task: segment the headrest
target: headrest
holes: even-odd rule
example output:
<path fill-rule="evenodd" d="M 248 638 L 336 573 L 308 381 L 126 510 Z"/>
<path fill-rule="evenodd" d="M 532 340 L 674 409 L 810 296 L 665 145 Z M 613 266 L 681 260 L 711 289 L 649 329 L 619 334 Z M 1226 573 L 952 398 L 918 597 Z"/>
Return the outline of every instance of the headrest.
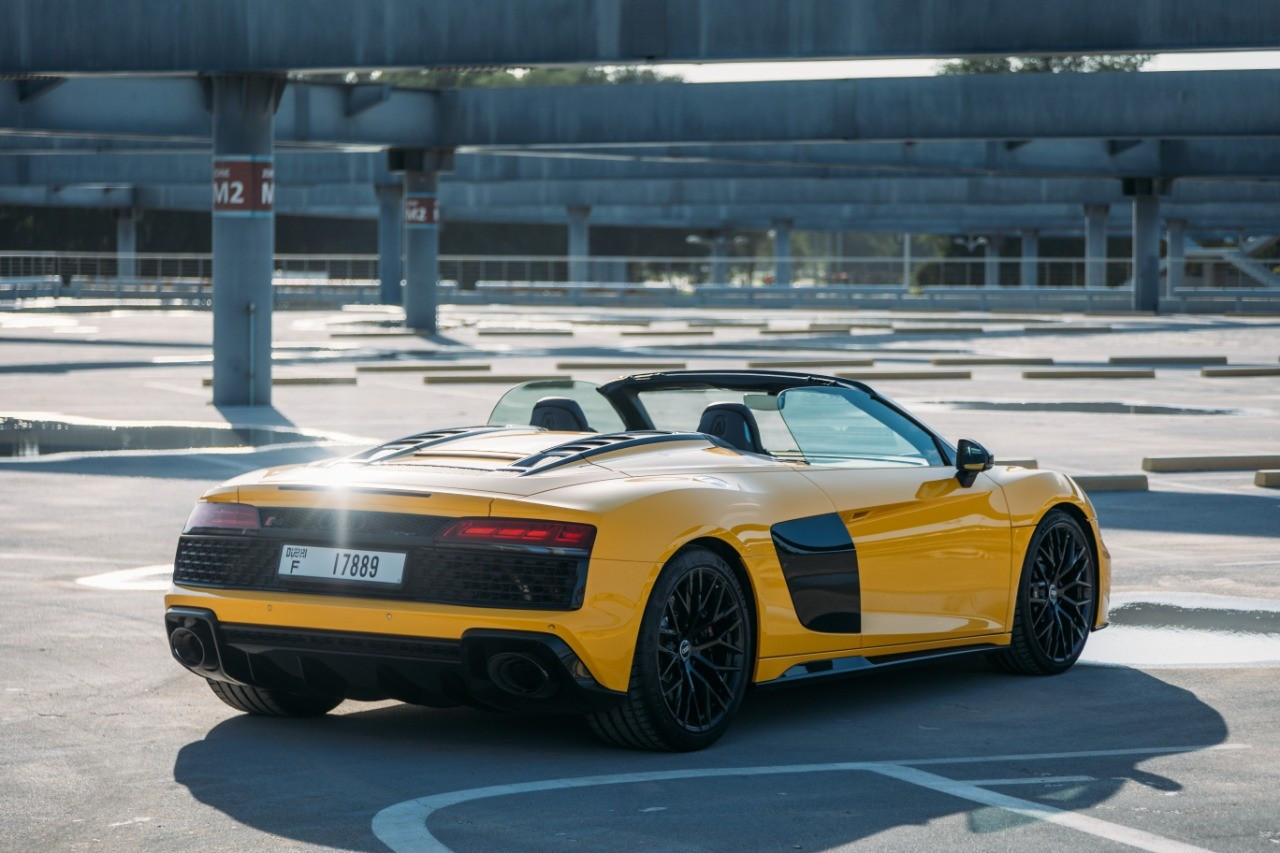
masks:
<path fill-rule="evenodd" d="M 719 439 L 740 451 L 762 454 L 766 452 L 762 446 L 758 424 L 750 410 L 743 403 L 718 402 L 710 405 L 703 411 L 697 431 Z"/>
<path fill-rule="evenodd" d="M 581 406 L 576 401 L 565 397 L 546 397 L 537 401 L 532 411 L 530 425 L 551 431 L 592 432 Z"/>

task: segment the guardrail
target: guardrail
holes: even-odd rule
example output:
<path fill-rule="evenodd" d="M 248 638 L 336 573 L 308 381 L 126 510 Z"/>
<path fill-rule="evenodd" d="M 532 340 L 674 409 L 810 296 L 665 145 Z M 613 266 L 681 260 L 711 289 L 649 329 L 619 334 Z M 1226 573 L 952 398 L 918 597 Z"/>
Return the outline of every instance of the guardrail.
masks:
<path fill-rule="evenodd" d="M 792 284 L 777 285 L 778 258 L 491 256 L 441 256 L 441 301 L 462 304 L 493 302 L 587 305 L 751 305 L 927 307 L 943 310 L 1122 310 L 1130 304 L 1131 263 L 1128 259 L 1057 258 L 843 257 L 792 258 L 781 263 Z M 59 298 L 149 301 L 207 307 L 212 297 L 212 257 L 208 254 L 144 254 L 33 252 L 0 252 L 0 300 Z M 274 267 L 276 302 L 279 307 L 325 307 L 346 303 L 376 302 L 379 296 L 377 255 L 276 255 Z M 1195 258 L 1184 261 L 1181 289 L 1163 298 L 1172 311 L 1280 311 L 1280 289 L 1269 290 L 1225 258 Z M 1089 268 L 1106 287 L 1083 287 Z M 586 276 L 586 282 L 569 281 L 570 274 Z"/>

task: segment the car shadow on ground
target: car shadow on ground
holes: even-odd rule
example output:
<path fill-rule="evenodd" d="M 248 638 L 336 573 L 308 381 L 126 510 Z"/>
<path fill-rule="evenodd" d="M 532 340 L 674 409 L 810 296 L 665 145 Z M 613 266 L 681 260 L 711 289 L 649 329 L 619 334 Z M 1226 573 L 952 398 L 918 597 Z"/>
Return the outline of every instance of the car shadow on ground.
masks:
<path fill-rule="evenodd" d="M 1194 493 L 1161 491 L 1093 494 L 1089 497 L 1098 512 L 1099 521 L 1104 531 L 1114 529 L 1258 537 L 1280 537 L 1280 496 L 1265 493 L 1260 489 L 1258 495 L 1199 492 Z"/>
<path fill-rule="evenodd" d="M 1228 729 L 1219 713 L 1190 692 L 1134 669 L 1081 667 L 1057 678 L 1038 679 L 993 673 L 978 660 L 904 670 L 867 678 L 752 693 L 727 737 L 708 750 L 688 755 L 623 751 L 597 742 L 577 718 L 500 714 L 462 708 L 442 710 L 383 704 L 362 709 L 350 702 L 328 717 L 300 721 L 234 715 L 179 751 L 173 777 L 198 801 L 243 824 L 285 839 L 353 850 L 384 850 L 370 830 L 375 813 L 395 803 L 432 794 L 491 785 L 592 775 L 700 768 L 1058 753 L 1120 749 L 1204 747 L 1224 742 Z M 922 826 L 941 817 L 965 814 L 971 833 L 1000 832 L 1027 822 L 1013 815 L 866 774 L 815 774 L 807 785 L 785 784 L 838 803 L 838 817 L 805 817 L 805 847 L 836 846 L 907 825 Z M 1179 782 L 1138 769 L 1148 755 L 1132 755 L 953 766 L 937 771 L 959 778 L 1000 778 L 1022 774 L 1086 774 L 1098 781 L 1054 796 L 1053 806 L 1069 809 L 1088 808 L 1111 798 L 1126 778 L 1162 790 L 1179 790 Z M 554 793 L 558 807 L 536 810 L 505 843 L 527 849 L 564 843 L 563 833 L 596 824 L 593 846 L 670 845 L 658 835 L 647 837 L 609 809 L 586 808 L 596 788 Z M 504 844 L 503 829 L 520 796 L 456 806 L 479 816 L 454 823 L 446 810 L 431 821 L 445 842 L 462 849 Z M 795 816 L 768 810 L 777 782 L 760 776 L 727 778 L 721 804 L 710 796 L 706 809 L 765 809 L 751 816 L 753 834 L 793 832 Z M 702 836 L 686 839 L 699 848 L 752 847 L 749 836 L 722 833 L 709 820 Z M 639 795 L 625 785 L 611 787 L 610 798 Z M 789 802 L 802 809 L 803 795 Z"/>

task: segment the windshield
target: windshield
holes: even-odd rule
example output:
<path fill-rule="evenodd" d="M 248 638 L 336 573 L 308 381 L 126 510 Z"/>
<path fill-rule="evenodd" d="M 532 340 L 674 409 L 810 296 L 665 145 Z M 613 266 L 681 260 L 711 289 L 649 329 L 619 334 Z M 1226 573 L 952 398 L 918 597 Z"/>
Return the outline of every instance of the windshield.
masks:
<path fill-rule="evenodd" d="M 941 466 L 945 464 L 937 445 L 930 434 L 908 418 L 862 391 L 835 387 L 803 387 L 785 390 L 778 397 L 778 411 L 805 462 L 812 465 L 851 467 Z"/>
<path fill-rule="evenodd" d="M 603 433 L 619 432 L 625 429 L 621 418 L 594 384 L 579 380 L 536 380 L 521 384 L 511 389 L 497 403 L 488 420 L 489 425 L 531 425 L 535 404 L 547 398 L 566 398 L 578 404 L 586 418 L 588 430 Z"/>
<path fill-rule="evenodd" d="M 778 396 L 759 392 L 749 392 L 709 388 L 658 390 L 638 393 L 638 399 L 656 429 L 674 431 L 698 431 L 703 411 L 710 405 L 727 402 L 744 404 L 751 412 L 760 431 L 761 444 L 770 453 L 776 455 L 797 454 L 799 449 L 778 410 Z"/>

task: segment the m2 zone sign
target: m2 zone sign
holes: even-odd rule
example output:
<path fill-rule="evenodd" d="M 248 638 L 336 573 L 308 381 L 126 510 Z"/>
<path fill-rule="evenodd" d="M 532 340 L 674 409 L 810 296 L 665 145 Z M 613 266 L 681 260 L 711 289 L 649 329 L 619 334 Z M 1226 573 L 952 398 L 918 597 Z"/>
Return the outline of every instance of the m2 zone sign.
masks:
<path fill-rule="evenodd" d="M 232 160 L 216 160 L 213 165 L 213 212 L 267 213 L 273 209 L 274 195 L 274 164 L 268 161 Z"/>

